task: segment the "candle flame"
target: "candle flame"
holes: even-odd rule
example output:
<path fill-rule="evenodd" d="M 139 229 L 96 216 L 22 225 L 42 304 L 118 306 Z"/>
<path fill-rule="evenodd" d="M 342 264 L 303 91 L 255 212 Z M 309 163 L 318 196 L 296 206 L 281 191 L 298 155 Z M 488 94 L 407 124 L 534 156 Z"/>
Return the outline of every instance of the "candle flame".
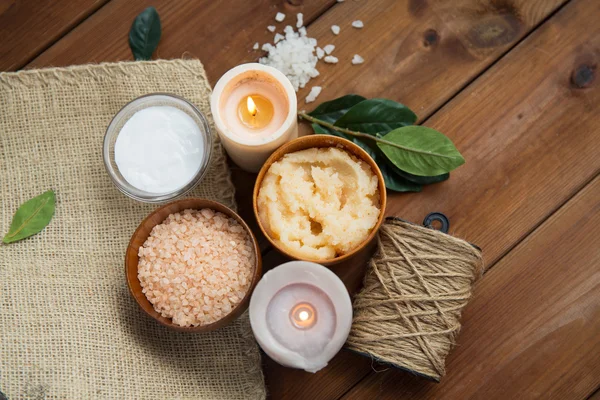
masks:
<path fill-rule="evenodd" d="M 252 116 L 256 116 L 257 110 L 255 103 L 250 95 L 247 98 L 247 107 L 249 112 Z"/>
<path fill-rule="evenodd" d="M 303 321 L 306 321 L 309 317 L 309 313 L 307 311 L 303 311 L 299 313 L 299 319 Z"/>

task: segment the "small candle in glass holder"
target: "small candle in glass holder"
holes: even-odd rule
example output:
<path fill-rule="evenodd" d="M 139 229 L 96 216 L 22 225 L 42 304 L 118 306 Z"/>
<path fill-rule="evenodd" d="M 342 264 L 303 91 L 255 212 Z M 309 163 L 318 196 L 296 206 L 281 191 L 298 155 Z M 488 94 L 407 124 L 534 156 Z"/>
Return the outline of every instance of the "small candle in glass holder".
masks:
<path fill-rule="evenodd" d="M 352 321 L 352 308 L 349 295 L 342 281 L 330 270 L 318 264 L 304 261 L 292 261 L 275 268 L 266 273 L 256 287 L 250 302 L 250 321 L 255 336 L 262 349 L 273 359 L 284 366 L 303 369 L 309 372 L 316 372 L 326 366 L 329 361 L 341 348 L 345 342 L 349 333 Z"/>
<path fill-rule="evenodd" d="M 224 74 L 216 85 L 211 98 L 211 110 L 219 136 L 228 154 L 237 165 L 250 172 L 258 172 L 263 163 L 275 149 L 298 135 L 297 114 L 297 101 L 295 92 L 287 77 L 274 68 L 255 63 L 239 65 Z"/>

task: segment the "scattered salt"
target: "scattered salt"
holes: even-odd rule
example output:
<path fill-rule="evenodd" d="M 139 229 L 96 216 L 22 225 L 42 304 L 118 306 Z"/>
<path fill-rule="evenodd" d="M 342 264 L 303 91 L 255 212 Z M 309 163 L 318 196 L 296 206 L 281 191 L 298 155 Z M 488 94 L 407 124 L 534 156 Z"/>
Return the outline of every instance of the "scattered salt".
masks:
<path fill-rule="evenodd" d="M 270 52 L 268 51 L 270 51 L 275 47 L 268 43 L 264 43 L 266 44 L 263 44 L 262 49 L 264 51 Z"/>
<path fill-rule="evenodd" d="M 278 69 L 288 77 L 293 86 L 296 91 L 306 85 L 310 79 L 319 75 L 316 65 L 318 60 L 317 56 L 314 54 L 317 43 L 316 39 L 303 36 L 295 31 L 291 26 L 284 27 L 285 39 L 280 41 L 274 46 L 263 46 L 263 50 L 268 52 L 267 56 L 260 59 L 260 63 L 271 66 Z"/>
<path fill-rule="evenodd" d="M 256 42 L 253 47 L 254 50 L 258 50 L 260 47 L 259 42 Z"/>
<path fill-rule="evenodd" d="M 357 54 L 356 54 L 353 56 L 352 63 L 354 65 L 362 64 L 364 62 L 364 58 Z"/>
<path fill-rule="evenodd" d="M 323 58 L 326 63 L 336 64 L 339 61 L 337 57 L 331 56 L 327 56 Z"/>
<path fill-rule="evenodd" d="M 305 102 L 308 103 L 314 102 L 321 92 L 322 91 L 322 87 L 318 86 L 313 86 L 315 87 L 312 87 L 310 92 L 306 98 L 305 97 Z"/>
<path fill-rule="evenodd" d="M 317 47 L 316 50 L 317 57 L 318 59 L 322 59 L 325 53 L 323 49 L 319 47 Z"/>
<path fill-rule="evenodd" d="M 271 32 L 275 32 L 276 28 L 275 26 L 271 25 L 267 27 L 267 30 Z"/>
<path fill-rule="evenodd" d="M 352 26 L 359 29 L 364 27 L 364 25 L 362 21 L 361 20 L 357 20 L 352 22 Z"/>
<path fill-rule="evenodd" d="M 326 54 L 329 55 L 332 53 L 335 48 L 335 45 L 331 44 L 324 46 L 324 48 L 323 49 Z"/>
<path fill-rule="evenodd" d="M 299 34 L 302 36 L 307 36 L 307 31 L 305 27 L 302 27 L 298 29 Z"/>
<path fill-rule="evenodd" d="M 274 42 L 275 44 L 284 39 L 285 37 L 282 35 L 278 33 L 277 33 L 274 38 Z"/>
<path fill-rule="evenodd" d="M 333 33 L 333 34 L 338 35 L 339 35 L 340 31 L 340 27 L 337 25 L 333 25 L 332 24 L 331 29 Z"/>
<path fill-rule="evenodd" d="M 338 3 L 344 2 L 344 0 L 337 0 Z"/>
<path fill-rule="evenodd" d="M 278 12 L 275 17 L 275 20 L 278 22 L 282 22 L 285 18 L 285 14 L 284 14 L 280 12 Z"/>
<path fill-rule="evenodd" d="M 303 13 L 298 13 L 297 16 L 297 21 L 296 26 L 297 28 L 301 28 L 304 24 L 303 23 Z"/>

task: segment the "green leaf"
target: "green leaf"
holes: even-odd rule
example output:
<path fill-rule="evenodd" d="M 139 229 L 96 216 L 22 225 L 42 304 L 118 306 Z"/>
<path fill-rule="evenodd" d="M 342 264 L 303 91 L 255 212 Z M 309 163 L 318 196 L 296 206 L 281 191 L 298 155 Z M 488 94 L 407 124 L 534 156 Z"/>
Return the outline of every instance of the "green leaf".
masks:
<path fill-rule="evenodd" d="M 321 104 L 314 110 L 307 114 L 313 117 L 332 124 L 336 122 L 339 118 L 345 114 L 350 108 L 366 99 L 360 95 L 350 94 Z"/>
<path fill-rule="evenodd" d="M 44 229 L 49 223 L 53 216 L 55 208 L 55 193 L 51 190 L 42 194 L 27 201 L 20 206 L 14 216 L 8 232 L 3 239 L 3 243 L 10 243 L 15 242 L 33 235 Z"/>
<path fill-rule="evenodd" d="M 378 142 L 378 146 L 392 163 L 400 169 L 414 175 L 421 176 L 433 176 L 445 174 L 463 164 L 465 160 L 449 138 L 434 129 L 422 126 L 409 126 L 396 129 L 384 136 L 383 139 L 404 147 L 400 148 Z"/>
<path fill-rule="evenodd" d="M 353 138 L 352 141 L 368 153 L 378 166 L 384 179 L 386 188 L 398 192 L 420 192 L 422 188 L 421 185 L 411 182 L 396 174 L 392 166 L 388 165 L 386 158 L 376 146 L 373 147 L 362 140 L 358 138 Z"/>
<path fill-rule="evenodd" d="M 407 107 L 394 101 L 385 99 L 372 99 L 365 100 L 355 105 L 336 121 L 334 125 L 340 127 L 355 131 L 372 134 L 385 134 L 397 128 L 414 124 L 418 117 Z"/>
<path fill-rule="evenodd" d="M 422 186 L 416 183 L 414 183 L 396 174 L 394 170 L 388 165 L 385 162 L 381 163 L 377 163 L 382 173 L 385 183 L 387 189 L 398 192 L 419 192 L 422 190 Z"/>
<path fill-rule="evenodd" d="M 390 162 L 388 162 L 391 168 L 393 168 L 394 172 L 405 179 L 418 184 L 424 185 L 436 183 L 444 181 L 448 179 L 451 174 L 447 173 L 435 176 L 417 176 L 401 170 L 394 165 Z"/>
<path fill-rule="evenodd" d="M 159 16 L 157 10 L 153 7 L 148 7 L 137 16 L 133 22 L 129 34 L 129 44 L 135 59 L 136 60 L 150 60 L 154 51 L 158 45 L 161 35 L 161 25 Z"/>

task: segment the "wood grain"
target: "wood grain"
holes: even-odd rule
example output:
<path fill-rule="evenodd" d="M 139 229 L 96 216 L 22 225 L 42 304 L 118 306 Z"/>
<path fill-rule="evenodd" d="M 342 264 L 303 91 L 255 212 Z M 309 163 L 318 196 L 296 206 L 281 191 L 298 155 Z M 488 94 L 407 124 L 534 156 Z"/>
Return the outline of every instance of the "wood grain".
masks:
<path fill-rule="evenodd" d="M 463 318 L 463 327 L 456 350 L 449 358 L 447 364 L 448 373 L 440 384 L 430 383 L 396 370 L 371 375 L 343 397 L 344 400 L 373 399 L 481 399 L 586 399 L 600 384 L 600 295 L 600 248 L 597 243 L 600 232 L 600 178 L 596 178 L 497 264 L 477 286 L 474 298 L 467 308 Z"/>
<path fill-rule="evenodd" d="M 7 71 L 19 69 L 42 51 L 53 43 L 79 23 L 110 0 L 3 0 L 0 4 L 0 71 Z"/>
<path fill-rule="evenodd" d="M 199 58 L 204 64 L 209 80 L 213 85 L 224 72 L 241 63 L 256 60 L 263 52 L 251 50 L 254 43 L 272 41 L 274 34 L 266 30 L 267 25 L 275 25 L 282 30 L 286 24 L 295 24 L 297 12 L 304 12 L 304 20 L 309 23 L 335 3 L 335 0 L 308 0 L 304 1 L 262 0 L 249 1 L 241 0 L 216 1 L 212 0 L 182 0 L 175 2 L 167 0 L 113 0 L 32 62 L 27 67 L 61 66 L 94 62 L 133 60 L 128 45 L 128 32 L 135 16 L 145 8 L 151 5 L 155 7 L 160 15 L 163 34 L 154 58 L 175 58 L 188 57 Z M 284 12 L 287 16 L 284 22 L 278 23 L 273 19 L 278 11 Z"/>
<path fill-rule="evenodd" d="M 311 85 L 320 85 L 324 89 L 317 102 L 338 97 L 350 93 L 356 93 L 368 97 L 382 97 L 399 101 L 407 105 L 417 113 L 421 120 L 425 119 L 509 49 L 562 4 L 566 0 L 504 0 L 500 1 L 446 0 L 381 0 L 377 1 L 346 1 L 333 7 L 308 28 L 308 35 L 316 38 L 321 46 L 332 42 L 336 47 L 333 54 L 340 59 L 337 65 L 324 64 L 319 66 L 321 76 L 311 81 Z M 310 88 L 299 91 L 299 108 L 312 109 L 312 104 L 305 106 L 304 99 Z M 366 62 L 358 66 L 350 64 L 354 54 L 360 54 Z M 358 19 L 363 20 L 364 28 L 358 29 L 351 27 L 351 22 Z M 342 28 L 338 36 L 333 35 L 330 28 L 335 23 Z"/>

